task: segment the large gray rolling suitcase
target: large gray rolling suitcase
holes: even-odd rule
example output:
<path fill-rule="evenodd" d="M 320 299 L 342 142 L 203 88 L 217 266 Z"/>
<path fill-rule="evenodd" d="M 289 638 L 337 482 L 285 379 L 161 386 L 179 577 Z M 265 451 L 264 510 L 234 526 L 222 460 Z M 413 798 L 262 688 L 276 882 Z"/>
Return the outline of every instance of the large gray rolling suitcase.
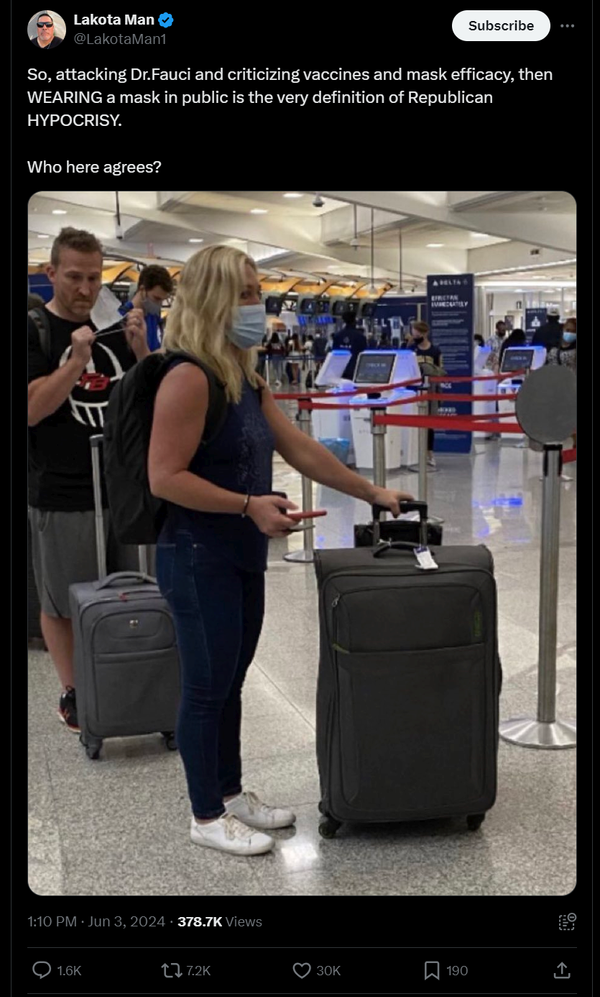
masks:
<path fill-rule="evenodd" d="M 418 566 L 415 544 L 381 542 L 374 548 L 315 551 L 320 617 L 320 660 L 317 694 L 317 754 L 321 788 L 321 821 L 319 829 L 323 837 L 333 837 L 342 822 L 398 822 L 466 815 L 469 828 L 477 830 L 496 797 L 499 695 L 501 676 L 497 645 L 496 589 L 491 553 L 483 546 L 430 547 L 437 568 L 426 570 Z M 427 511 L 425 503 L 402 503 L 402 512 L 417 508 L 425 531 Z"/>
<path fill-rule="evenodd" d="M 91 438 L 95 498 L 99 580 L 72 585 L 69 590 L 74 639 L 74 662 L 78 717 L 82 740 L 89 758 L 97 760 L 104 738 L 161 732 L 168 748 L 176 748 L 174 733 L 180 694 L 179 664 L 174 625 L 167 605 L 154 580 L 145 571 L 116 573 L 106 577 L 104 540 L 100 483 L 99 449 L 103 437 Z"/>

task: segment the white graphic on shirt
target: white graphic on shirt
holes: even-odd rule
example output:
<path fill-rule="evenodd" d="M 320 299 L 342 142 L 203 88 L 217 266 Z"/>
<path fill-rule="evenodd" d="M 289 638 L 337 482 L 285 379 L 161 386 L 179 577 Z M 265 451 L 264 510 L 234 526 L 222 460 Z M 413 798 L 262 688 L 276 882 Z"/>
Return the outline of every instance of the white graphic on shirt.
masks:
<path fill-rule="evenodd" d="M 121 379 L 125 374 L 116 354 L 102 343 L 95 343 L 92 348 L 92 355 L 80 379 L 74 387 L 68 399 L 73 417 L 83 425 L 101 429 L 104 425 L 104 411 L 107 405 L 113 383 Z M 72 352 L 72 346 L 68 346 L 59 361 L 59 369 L 67 362 Z"/>

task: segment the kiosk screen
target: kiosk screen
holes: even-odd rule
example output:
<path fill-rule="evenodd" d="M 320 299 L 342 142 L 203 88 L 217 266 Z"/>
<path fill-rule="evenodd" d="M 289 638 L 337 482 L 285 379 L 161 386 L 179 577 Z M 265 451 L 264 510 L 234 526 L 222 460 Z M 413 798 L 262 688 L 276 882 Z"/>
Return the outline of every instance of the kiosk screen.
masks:
<path fill-rule="evenodd" d="M 385 354 L 379 355 L 362 353 L 359 357 L 353 380 L 357 384 L 387 384 L 391 383 L 391 376 L 396 354 Z"/>
<path fill-rule="evenodd" d="M 503 357 L 500 373 L 508 373 L 519 370 L 529 370 L 532 365 L 534 354 L 534 348 L 510 348 L 505 350 Z"/>
<path fill-rule="evenodd" d="M 267 314 L 280 315 L 283 305 L 283 298 L 279 296 L 267 296 L 265 304 L 265 309 Z"/>

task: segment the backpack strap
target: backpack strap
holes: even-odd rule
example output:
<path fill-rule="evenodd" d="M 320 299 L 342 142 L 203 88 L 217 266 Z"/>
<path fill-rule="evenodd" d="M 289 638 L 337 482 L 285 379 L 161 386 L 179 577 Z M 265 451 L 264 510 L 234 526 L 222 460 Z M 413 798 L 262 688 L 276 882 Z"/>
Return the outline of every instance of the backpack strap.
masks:
<path fill-rule="evenodd" d="M 50 323 L 44 308 L 39 307 L 29 310 L 28 317 L 32 319 L 38 331 L 40 346 L 43 354 L 47 361 L 51 363 L 51 353 L 50 342 L 51 332 Z"/>
<path fill-rule="evenodd" d="M 167 364 L 166 374 L 171 365 L 171 361 L 178 360 L 193 363 L 203 371 L 207 378 L 209 390 L 209 401 L 205 424 L 205 431 L 200 445 L 205 448 L 215 439 L 220 432 L 227 416 L 228 408 L 224 384 L 210 367 L 194 355 L 181 351 L 167 351 L 166 356 Z"/>

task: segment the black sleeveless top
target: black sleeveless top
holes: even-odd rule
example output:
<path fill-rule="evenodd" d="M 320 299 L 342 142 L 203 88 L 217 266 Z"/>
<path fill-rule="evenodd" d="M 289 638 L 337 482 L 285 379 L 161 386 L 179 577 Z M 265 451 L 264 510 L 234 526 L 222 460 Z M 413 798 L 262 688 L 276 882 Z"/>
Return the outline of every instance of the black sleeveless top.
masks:
<path fill-rule="evenodd" d="M 241 401 L 237 404 L 230 404 L 223 426 L 215 439 L 206 446 L 199 446 L 189 466 L 189 471 L 222 488 L 245 495 L 264 495 L 272 492 L 272 458 L 275 441 L 273 433 L 261 409 L 261 393 L 244 380 Z M 177 531 L 184 531 L 190 534 L 194 542 L 202 543 L 207 549 L 228 559 L 241 569 L 254 572 L 265 571 L 267 564 L 268 537 L 259 530 L 252 520 L 239 514 L 198 512 L 167 502 L 167 515 L 158 543 L 175 543 Z"/>

